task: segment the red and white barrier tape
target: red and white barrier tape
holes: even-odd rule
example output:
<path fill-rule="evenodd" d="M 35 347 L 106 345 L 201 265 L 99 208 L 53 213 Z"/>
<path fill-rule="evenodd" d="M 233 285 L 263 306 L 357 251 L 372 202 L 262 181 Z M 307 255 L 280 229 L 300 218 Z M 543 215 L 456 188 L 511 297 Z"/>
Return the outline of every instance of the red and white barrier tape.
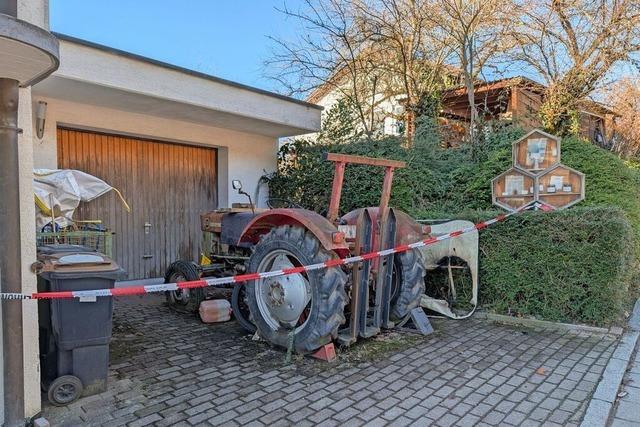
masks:
<path fill-rule="evenodd" d="M 0 300 L 51 299 L 59 299 L 78 298 L 86 301 L 93 300 L 97 297 L 112 296 L 127 296 L 194 288 L 213 287 L 241 283 L 253 280 L 283 276 L 356 263 L 424 247 L 474 231 L 483 229 L 494 224 L 505 220 L 509 217 L 528 209 L 539 208 L 546 211 L 552 209 L 550 206 L 535 202 L 507 214 L 502 214 L 492 219 L 478 223 L 472 226 L 435 237 L 431 237 L 414 243 L 403 245 L 388 249 L 340 259 L 333 259 L 320 263 L 267 272 L 251 273 L 220 278 L 204 278 L 200 280 L 153 285 L 135 286 L 121 288 L 74 291 L 59 291 L 34 293 L 30 295 L 17 293 L 0 293 Z"/>

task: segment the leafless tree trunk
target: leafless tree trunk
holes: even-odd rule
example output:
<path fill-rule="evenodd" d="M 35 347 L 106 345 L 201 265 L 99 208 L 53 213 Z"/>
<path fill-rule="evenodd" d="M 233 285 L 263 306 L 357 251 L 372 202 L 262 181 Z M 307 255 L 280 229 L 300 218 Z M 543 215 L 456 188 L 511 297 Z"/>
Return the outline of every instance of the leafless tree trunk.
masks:
<path fill-rule="evenodd" d="M 432 24 L 442 35 L 442 43 L 453 47 L 454 59 L 461 69 L 469 103 L 469 138 L 472 143 L 476 142 L 476 130 L 478 122 L 478 109 L 476 103 L 474 88 L 486 66 L 500 54 L 508 49 L 507 41 L 504 36 L 507 30 L 514 22 L 514 15 L 508 12 L 512 1 L 504 0 L 434 0 L 432 6 L 434 13 L 430 15 Z"/>
<path fill-rule="evenodd" d="M 640 154 L 640 78 L 625 78 L 618 81 L 606 91 L 607 98 L 611 103 L 613 110 L 619 115 L 615 120 L 613 131 L 615 136 L 612 150 L 623 157 L 638 157 Z"/>
<path fill-rule="evenodd" d="M 526 65 L 546 82 L 548 88 L 541 111 L 541 119 L 546 129 L 559 134 L 576 133 L 578 129 L 578 115 L 577 102 L 591 94 L 606 75 L 620 62 L 630 60 L 632 55 L 640 50 L 640 3 L 636 0 L 542 0 L 534 2 L 528 2 L 518 5 L 518 15 L 522 17 L 522 23 L 510 33 L 516 47 L 512 54 L 512 58 Z"/>

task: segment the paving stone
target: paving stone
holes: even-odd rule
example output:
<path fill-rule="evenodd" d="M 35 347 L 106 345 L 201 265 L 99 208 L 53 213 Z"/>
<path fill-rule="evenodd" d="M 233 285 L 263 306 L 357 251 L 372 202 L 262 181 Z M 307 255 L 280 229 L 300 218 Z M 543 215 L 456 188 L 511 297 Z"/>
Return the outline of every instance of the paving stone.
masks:
<path fill-rule="evenodd" d="M 502 421 L 503 423 L 516 426 L 521 424 L 527 417 L 527 415 L 523 413 L 516 411 L 511 411 L 510 413 L 506 414 L 506 416 Z"/>
<path fill-rule="evenodd" d="M 610 424 L 609 426 L 612 427 L 637 427 L 637 423 L 617 418 L 614 418 Z"/>
<path fill-rule="evenodd" d="M 447 413 L 442 417 L 437 420 L 435 424 L 438 426 L 445 427 L 449 427 L 456 423 L 459 419 L 459 417 L 453 414 L 449 413 Z"/>
<path fill-rule="evenodd" d="M 628 421 L 640 423 L 640 406 L 638 402 L 620 401 L 617 406 L 615 413 L 615 417 Z"/>
<path fill-rule="evenodd" d="M 454 406 L 450 409 L 450 413 L 461 417 L 471 410 L 473 407 L 472 405 L 468 404 L 463 401 L 464 402 L 460 402 Z"/>
<path fill-rule="evenodd" d="M 503 400 L 498 403 L 497 404 L 494 408 L 496 411 L 501 412 L 506 414 L 513 410 L 517 403 L 505 400 Z"/>
<path fill-rule="evenodd" d="M 540 407 L 536 407 L 532 412 L 531 411 L 530 418 L 537 421 L 544 421 L 549 415 L 551 411 L 548 410 Z"/>
<path fill-rule="evenodd" d="M 471 410 L 471 414 L 476 415 L 480 417 L 482 417 L 492 410 L 492 405 L 488 405 L 484 403 L 480 403 L 480 404 L 474 406 Z"/>
<path fill-rule="evenodd" d="M 337 420 L 342 423 L 343 423 L 348 420 L 352 420 L 355 419 L 360 412 L 354 408 L 346 408 L 336 412 L 333 418 Z"/>
<path fill-rule="evenodd" d="M 552 411 L 550 418 L 549 416 L 548 421 L 564 425 L 570 417 L 571 417 L 572 413 L 559 409 Z"/>
<path fill-rule="evenodd" d="M 140 418 L 133 422 L 128 425 L 131 427 L 140 427 L 149 425 L 157 421 L 162 420 L 162 417 L 158 414 L 152 414 L 144 417 Z"/>
<path fill-rule="evenodd" d="M 478 421 L 480 420 L 480 417 L 473 415 L 469 413 L 470 414 L 467 414 L 458 421 L 457 425 L 461 427 L 473 427 L 477 425 L 478 425 Z"/>
<path fill-rule="evenodd" d="M 246 413 L 244 413 L 236 419 L 237 422 L 242 425 L 259 417 L 263 415 L 265 413 L 259 409 L 256 408 Z"/>
<path fill-rule="evenodd" d="M 393 407 L 382 413 L 381 417 L 387 420 L 392 421 L 398 418 L 404 414 L 406 412 L 401 408 L 397 407 Z"/>
<path fill-rule="evenodd" d="M 211 408 L 213 408 L 214 405 L 210 402 L 205 402 L 198 405 L 188 409 L 184 411 L 187 415 L 192 416 L 200 413 Z"/>

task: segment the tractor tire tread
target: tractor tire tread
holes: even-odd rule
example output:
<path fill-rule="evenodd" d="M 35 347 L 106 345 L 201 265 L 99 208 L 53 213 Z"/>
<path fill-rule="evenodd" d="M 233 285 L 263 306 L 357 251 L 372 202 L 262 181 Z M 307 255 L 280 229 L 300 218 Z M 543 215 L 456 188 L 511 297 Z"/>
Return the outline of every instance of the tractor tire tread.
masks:
<path fill-rule="evenodd" d="M 297 333 L 294 342 L 295 350 L 300 353 L 310 353 L 327 344 L 337 336 L 339 326 L 345 322 L 344 309 L 347 298 L 345 287 L 347 276 L 339 267 L 333 267 L 328 269 L 311 271 L 306 274 L 317 284 L 318 300 L 313 302 L 317 314 L 310 313 L 312 323 L 305 325 L 301 331 Z M 302 256 L 309 264 L 320 263 L 335 257 L 332 253 L 321 247 L 318 240 L 312 233 L 301 227 L 297 226 L 284 225 L 275 228 L 261 237 L 249 262 L 249 271 L 256 271 L 261 257 L 268 252 L 267 246 L 275 248 L 289 244 L 294 246 L 290 247 L 297 257 Z M 272 344 L 286 348 L 288 331 L 283 330 L 274 331 L 265 325 L 261 319 L 254 319 L 261 314 L 252 312 L 257 309 L 254 294 L 257 281 L 247 283 L 247 287 L 252 313 L 259 335 Z M 267 251 L 262 255 L 263 250 Z"/>
<path fill-rule="evenodd" d="M 412 309 L 419 307 L 421 298 L 425 290 L 425 284 L 424 277 L 426 271 L 424 265 L 423 253 L 419 249 L 414 249 L 397 255 L 402 270 L 402 281 L 397 299 L 390 309 L 390 319 L 395 322 L 399 322 L 404 323 L 409 316 Z"/>

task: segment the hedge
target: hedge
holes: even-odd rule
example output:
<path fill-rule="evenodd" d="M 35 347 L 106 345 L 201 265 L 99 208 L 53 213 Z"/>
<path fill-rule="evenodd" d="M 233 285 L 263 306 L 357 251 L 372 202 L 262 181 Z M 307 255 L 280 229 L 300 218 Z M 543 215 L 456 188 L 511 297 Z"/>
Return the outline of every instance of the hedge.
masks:
<path fill-rule="evenodd" d="M 622 160 L 614 154 L 582 140 L 577 138 L 562 139 L 561 152 L 561 162 L 586 174 L 586 197 L 580 206 L 616 206 L 622 209 L 634 228 L 638 254 L 640 255 L 640 170 L 629 166 Z"/>
<path fill-rule="evenodd" d="M 575 322 L 599 325 L 610 325 L 622 319 L 634 293 L 636 284 L 636 263 L 633 231 L 623 211 L 613 207 L 578 207 L 568 210 L 548 213 L 532 212 L 512 217 L 504 222 L 483 230 L 480 239 L 480 304 L 490 310 L 498 313 L 536 317 L 552 321 Z"/>

